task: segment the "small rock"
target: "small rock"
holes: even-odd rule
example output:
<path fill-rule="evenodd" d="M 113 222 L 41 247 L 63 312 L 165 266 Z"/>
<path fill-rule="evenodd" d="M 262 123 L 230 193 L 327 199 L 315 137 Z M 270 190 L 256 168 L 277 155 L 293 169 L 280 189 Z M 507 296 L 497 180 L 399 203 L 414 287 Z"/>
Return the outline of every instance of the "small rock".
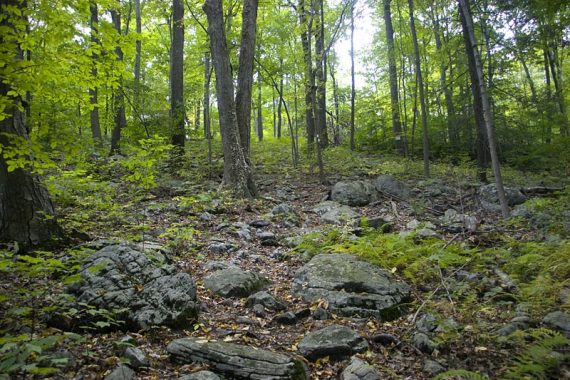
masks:
<path fill-rule="evenodd" d="M 262 245 L 267 246 L 274 246 L 278 245 L 278 242 L 276 237 L 274 233 L 269 231 L 263 231 L 265 232 L 258 233 L 257 236 L 260 240 Z"/>
<path fill-rule="evenodd" d="M 211 371 L 204 370 L 202 371 L 194 372 L 194 373 L 182 376 L 177 380 L 221 380 L 221 378 Z"/>
<path fill-rule="evenodd" d="M 213 271 L 225 269 L 229 267 L 229 266 L 227 263 L 219 261 L 217 261 L 211 260 L 213 261 L 208 261 L 204 266 L 205 269 L 209 271 Z"/>
<path fill-rule="evenodd" d="M 136 378 L 135 372 L 130 368 L 128 366 L 120 364 L 115 370 L 105 377 L 105 380 L 132 380 Z"/>
<path fill-rule="evenodd" d="M 269 281 L 258 273 L 245 271 L 237 267 L 230 267 L 215 272 L 204 279 L 204 284 L 205 288 L 210 290 L 219 295 L 226 298 L 231 297 L 246 297 L 258 291 L 269 283 Z"/>
<path fill-rule="evenodd" d="M 236 319 L 236 323 L 239 324 L 249 325 L 258 326 L 260 325 L 259 321 L 257 321 L 257 320 L 245 317 L 237 317 Z"/>
<path fill-rule="evenodd" d="M 313 319 L 320 320 L 324 320 L 329 319 L 329 315 L 328 311 L 321 307 L 317 307 L 317 308 L 313 313 Z"/>
<path fill-rule="evenodd" d="M 311 314 L 311 310 L 308 308 L 305 308 L 295 311 L 295 314 L 298 319 L 303 319 L 309 317 Z"/>
<path fill-rule="evenodd" d="M 203 212 L 199 217 L 200 220 L 205 221 L 211 221 L 213 219 L 213 215 L 208 212 Z"/>
<path fill-rule="evenodd" d="M 357 332 L 347 327 L 339 325 L 333 325 L 308 333 L 299 344 L 299 352 L 308 359 L 313 361 L 326 356 L 329 356 L 334 359 L 341 359 L 352 355 L 356 353 L 368 350 L 368 344 L 365 339 L 360 336 Z"/>
<path fill-rule="evenodd" d="M 427 228 L 422 228 L 416 231 L 416 236 L 422 239 L 433 238 L 441 238 L 441 235 L 435 231 L 431 229 Z"/>
<path fill-rule="evenodd" d="M 552 328 L 566 333 L 570 333 L 570 314 L 560 311 L 555 311 L 548 314 L 543 318 L 543 322 L 548 326 Z"/>
<path fill-rule="evenodd" d="M 252 308 L 253 311 L 256 316 L 261 318 L 265 317 L 266 314 L 264 306 L 260 304 L 255 304 Z"/>
<path fill-rule="evenodd" d="M 257 228 L 262 228 L 266 227 L 270 225 L 270 222 L 269 222 L 265 220 L 255 220 L 251 222 L 248 224 L 252 227 Z"/>
<path fill-rule="evenodd" d="M 247 229 L 241 229 L 235 232 L 235 234 L 241 239 L 247 241 L 251 241 L 252 239 L 250 231 Z"/>
<path fill-rule="evenodd" d="M 296 212 L 295 211 L 289 204 L 285 203 L 281 203 L 273 208 L 271 211 L 271 214 L 276 215 L 290 214 L 294 214 Z"/>
<path fill-rule="evenodd" d="M 432 377 L 446 370 L 440 363 L 434 360 L 429 359 L 425 359 L 424 363 L 423 370 L 429 377 Z"/>
<path fill-rule="evenodd" d="M 353 356 L 350 363 L 344 370 L 341 376 L 341 380 L 380 380 L 381 378 L 379 373 L 375 368 L 364 361 L 355 356 Z"/>
<path fill-rule="evenodd" d="M 279 324 L 284 325 L 293 325 L 297 323 L 298 319 L 294 312 L 288 311 L 288 312 L 277 314 L 273 319 L 273 321 Z"/>
<path fill-rule="evenodd" d="M 372 336 L 371 340 L 376 343 L 378 343 L 384 346 L 390 346 L 392 345 L 397 346 L 401 343 L 399 339 L 395 335 L 387 333 L 380 333 L 373 336 Z"/>
<path fill-rule="evenodd" d="M 412 338 L 412 345 L 422 352 L 427 353 L 429 354 L 433 352 L 436 347 L 436 345 L 425 333 L 419 332 L 414 334 Z"/>
<path fill-rule="evenodd" d="M 415 325 L 418 332 L 427 333 L 434 332 L 437 327 L 437 318 L 432 314 L 427 313 L 429 314 L 425 314 L 420 318 L 416 321 Z"/>
<path fill-rule="evenodd" d="M 218 254 L 226 253 L 234 249 L 235 249 L 234 245 L 230 243 L 226 242 L 213 242 L 209 244 L 208 249 L 211 253 Z"/>
<path fill-rule="evenodd" d="M 284 310 L 286 309 L 286 305 L 283 301 L 272 294 L 266 291 L 260 291 L 248 297 L 246 304 L 247 307 L 253 307 L 259 304 L 265 308 L 269 310 L 275 311 Z"/>
<path fill-rule="evenodd" d="M 376 229 L 382 228 L 384 232 L 389 232 L 392 228 L 392 224 L 391 226 L 392 221 L 390 217 L 384 216 L 375 216 L 377 217 L 372 217 L 368 218 L 367 222 L 369 227 Z"/>
<path fill-rule="evenodd" d="M 286 237 L 285 240 L 284 238 L 285 246 L 289 248 L 294 248 L 300 245 L 303 241 L 303 240 L 302 236 L 293 236 L 291 237 Z"/>
<path fill-rule="evenodd" d="M 140 349 L 136 347 L 127 347 L 123 355 L 129 360 L 129 365 L 136 370 L 140 368 L 146 368 L 150 366 L 150 362 L 144 352 Z"/>

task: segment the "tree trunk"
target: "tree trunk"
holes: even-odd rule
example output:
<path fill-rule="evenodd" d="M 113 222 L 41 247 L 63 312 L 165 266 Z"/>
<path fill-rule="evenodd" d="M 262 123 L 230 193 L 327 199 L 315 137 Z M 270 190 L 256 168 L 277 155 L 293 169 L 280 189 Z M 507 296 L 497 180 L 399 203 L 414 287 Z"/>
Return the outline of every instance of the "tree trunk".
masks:
<path fill-rule="evenodd" d="M 301 29 L 301 39 L 303 51 L 304 63 L 304 77 L 305 101 L 305 119 L 307 135 L 307 143 L 309 154 L 311 153 L 315 140 L 315 99 L 314 95 L 315 79 L 312 67 L 312 55 L 311 40 L 312 30 L 311 29 L 312 21 L 307 20 L 309 13 L 305 6 L 305 0 L 299 0 L 298 6 L 299 14 L 299 22 Z"/>
<path fill-rule="evenodd" d="M 184 88 L 184 74 L 183 76 L 184 64 L 184 5 L 183 0 L 173 0 L 172 5 L 173 16 L 172 19 L 172 34 L 171 57 L 171 100 L 171 107 L 172 143 L 175 148 L 183 149 L 185 142 L 185 125 Z"/>
<path fill-rule="evenodd" d="M 42 185 L 38 176 L 31 173 L 25 168 L 19 168 L 9 171 L 8 164 L 3 154 L 0 154 L 0 242 L 7 243 L 17 242 L 20 248 L 26 250 L 35 246 L 52 244 L 55 238 L 61 237 L 62 233 L 55 219 L 55 212 L 46 188 Z M 25 113 L 21 111 L 22 101 L 19 96 L 9 95 L 12 89 L 10 82 L 3 79 L 0 83 L 0 97 L 10 102 L 4 110 L 5 116 L 0 122 L 0 146 L 8 147 L 15 142 L 12 138 L 29 140 L 25 122 Z M 0 21 L 0 27 L 7 29 L 0 36 L 0 44 L 4 50 L 4 58 L 6 62 L 22 60 L 23 56 L 14 28 L 14 22 L 26 22 L 19 12 L 14 12 L 11 16 Z M 23 3 L 16 0 L 4 0 L 1 4 L 23 11 Z"/>
<path fill-rule="evenodd" d="M 255 54 L 256 30 L 256 25 L 258 4 L 258 0 L 244 0 L 242 16 L 241 46 L 240 46 L 237 90 L 235 104 L 236 102 L 237 121 L 240 138 L 240 142 L 245 158 L 249 162 L 251 127 L 251 110 L 253 75 L 253 66 Z"/>
<path fill-rule="evenodd" d="M 324 148 L 328 146 L 328 136 L 326 122 L 326 58 L 324 48 L 324 13 L 323 0 L 317 0 L 313 3 L 315 6 L 314 12 L 317 16 L 317 24 L 315 40 L 315 55 L 316 63 L 315 67 L 316 75 L 315 74 L 316 80 L 315 125 L 318 141 L 319 139 L 321 148 Z"/>
<path fill-rule="evenodd" d="M 122 85 L 122 74 L 120 74 L 120 84 L 118 88 L 114 93 L 114 127 L 112 132 L 111 141 L 110 155 L 121 153 L 120 146 L 121 130 L 126 127 L 127 123 L 126 119 L 124 101 L 124 97 Z M 121 17 L 118 10 L 120 6 L 120 1 L 117 1 L 117 9 L 111 10 L 112 21 L 116 31 L 120 36 L 121 32 Z M 120 41 L 116 41 L 115 53 L 117 61 L 122 63 L 123 59 L 123 52 L 120 46 Z"/>
<path fill-rule="evenodd" d="M 281 95 L 283 92 L 284 76 L 282 71 L 283 65 L 283 60 L 284 59 L 280 58 L 280 76 L 279 89 L 278 91 L 280 95 L 278 104 L 277 113 L 277 138 L 281 138 L 282 132 L 282 124 L 283 120 L 282 116 L 283 98 Z"/>
<path fill-rule="evenodd" d="M 402 136 L 399 110 L 398 89 L 398 82 L 396 65 L 394 43 L 394 32 L 392 22 L 390 6 L 391 0 L 383 0 L 384 16 L 384 22 L 385 22 L 388 51 L 389 73 L 390 83 L 392 126 L 395 142 L 395 148 L 397 153 L 401 155 L 405 155 L 405 150 Z"/>
<path fill-rule="evenodd" d="M 483 115 L 488 138 L 490 152 L 497 191 L 501 207 L 503 217 L 509 217 L 509 209 L 505 194 L 500 167 L 497 151 L 495 134 L 486 85 L 484 78 L 476 40 L 468 0 L 458 0 L 461 21 L 466 42 L 467 54 L 472 57 L 475 65 L 476 77 L 476 84 L 479 89 L 483 111 Z"/>
<path fill-rule="evenodd" d="M 415 66 L 417 81 L 417 85 L 419 89 L 419 93 L 421 112 L 423 144 L 423 155 L 424 177 L 430 177 L 429 158 L 429 142 L 427 109 L 421 67 L 420 55 L 413 11 L 413 0 L 408 0 L 409 8 L 410 26 L 414 48 L 415 62 Z"/>
<path fill-rule="evenodd" d="M 134 79 L 134 103 L 137 110 L 141 109 L 140 104 L 140 95 L 141 61 L 142 46 L 141 35 L 142 31 L 141 12 L 141 0 L 135 0 L 135 18 L 136 30 L 137 36 L 135 42 L 135 50 Z"/>
<path fill-rule="evenodd" d="M 102 143 L 101 129 L 100 126 L 98 100 L 98 88 L 94 86 L 89 87 L 90 103 L 92 108 L 90 112 L 90 120 L 92 137 L 98 144 Z M 99 43 L 98 34 L 98 8 L 96 3 L 92 2 L 90 5 L 90 42 L 92 47 L 97 51 Z M 94 52 L 91 56 L 91 63 L 92 67 L 91 70 L 92 80 L 96 81 L 98 74 L 97 64 L 98 54 Z"/>
<path fill-rule="evenodd" d="M 335 75 L 335 69 L 329 60 L 329 71 L 331 78 L 333 90 L 333 98 L 334 104 L 335 114 L 334 118 L 337 126 L 333 130 L 333 143 L 336 147 L 341 144 L 341 136 L 340 113 L 340 108 L 338 92 L 338 86 Z"/>
<path fill-rule="evenodd" d="M 236 196 L 243 197 L 252 197 L 258 194 L 253 179 L 252 173 L 241 146 L 235 107 L 233 82 L 223 20 L 222 0 L 206 0 L 203 8 L 207 16 L 212 58 L 216 74 L 216 86 L 219 120 L 222 133 L 222 146 L 224 158 L 224 185 L 233 190 Z"/>
<path fill-rule="evenodd" d="M 258 63 L 257 83 L 258 87 L 257 118 L 257 131 L 256 129 L 258 139 L 260 142 L 263 141 L 263 114 L 262 89 L 261 68 Z"/>
<path fill-rule="evenodd" d="M 210 109 L 210 88 L 211 76 L 212 72 L 210 64 L 210 56 L 209 52 L 204 52 L 204 88 L 203 101 L 204 105 L 203 109 L 204 131 L 204 135 L 207 140 L 208 146 L 208 159 L 209 177 L 211 177 L 212 165 L 212 136 L 211 132 Z"/>
<path fill-rule="evenodd" d="M 350 149 L 353 150 L 355 149 L 355 100 L 356 96 L 355 81 L 355 73 L 354 50 L 354 16 L 355 6 L 356 0 L 354 0 L 351 5 L 350 28 L 351 32 L 350 36 L 350 40 L 351 48 L 350 46 L 351 68 L 351 106 L 350 129 Z"/>

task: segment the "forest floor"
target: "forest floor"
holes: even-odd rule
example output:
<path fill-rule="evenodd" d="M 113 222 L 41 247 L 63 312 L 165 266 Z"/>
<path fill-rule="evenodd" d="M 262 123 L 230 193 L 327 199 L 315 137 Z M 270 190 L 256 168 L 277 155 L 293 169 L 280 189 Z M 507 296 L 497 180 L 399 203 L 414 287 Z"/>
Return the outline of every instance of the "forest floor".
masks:
<path fill-rule="evenodd" d="M 311 167 L 292 168 L 284 145 L 270 147 L 281 150 L 276 154 L 254 145 L 256 179 L 261 196 L 253 200 L 235 200 L 219 190 L 220 160 L 215 161 L 212 180 L 204 168 L 203 151 L 189 152 L 189 163 L 177 177 L 157 173 L 157 186 L 145 192 L 123 179 L 127 172 L 114 172 L 93 163 L 88 169 L 50 179 L 50 189 L 55 192 L 60 217 L 67 231 L 76 230 L 77 240 L 118 240 L 158 242 L 168 248 L 169 257 L 179 270 L 189 273 L 196 281 L 201 309 L 198 321 L 191 329 L 179 331 L 164 327 L 143 331 L 118 331 L 96 332 L 94 327 L 57 341 L 45 352 L 25 352 L 11 364 L 20 364 L 8 378 L 24 378 L 41 366 L 38 357 L 49 356 L 49 351 L 65 351 L 67 360 L 59 361 L 51 378 L 102 379 L 123 361 L 119 341 L 127 332 L 150 360 L 150 367 L 136 373 L 140 379 L 174 379 L 205 367 L 200 364 L 177 365 L 170 360 L 165 347 L 174 339 L 191 336 L 236 343 L 297 355 L 299 342 L 309 332 L 334 323 L 351 327 L 370 342 L 370 350 L 359 355 L 387 379 L 428 379 L 438 371 L 424 368 L 436 362 L 447 370 L 460 370 L 455 378 L 570 378 L 568 340 L 542 322 L 548 312 L 570 309 L 570 229 L 570 195 L 567 178 L 542 177 L 508 171 L 506 176 L 509 187 L 558 189 L 526 201 L 526 216 L 501 220 L 498 214 L 481 209 L 472 168 L 433 165 L 434 180 L 421 180 L 419 163 L 343 151 L 326 153 L 327 181 L 367 179 L 384 173 L 393 174 L 412 188 L 412 196 L 408 201 L 388 197 L 356 209 L 367 220 L 380 216 L 390 220 L 389 230 L 323 225 L 311 208 L 329 197 L 331 186 L 319 183 Z M 294 274 L 312 255 L 329 252 L 348 252 L 383 265 L 399 279 L 411 284 L 413 297 L 406 314 L 394 321 L 340 317 L 331 312 L 328 319 L 300 318 L 292 325 L 277 324 L 274 312 L 256 313 L 241 299 L 224 299 L 205 289 L 203 279 L 212 271 L 210 263 L 216 260 L 258 272 L 270 280 L 269 291 L 285 301 L 292 312 L 326 307 L 322 302 L 309 303 L 290 295 Z M 9 353 L 22 342 L 63 334 L 61 330 L 46 326 L 44 318 L 65 286 L 52 271 L 34 273 L 5 264 L 0 286 L 0 334 L 4 348 L 0 349 L 0 368 L 5 364 Z M 434 346 L 428 354 L 411 343 L 419 321 L 433 319 L 450 325 L 430 334 Z M 307 363 L 312 379 L 338 379 L 348 362 L 323 359 Z M 441 215 L 450 208 L 477 218 L 477 230 L 450 230 L 441 221 Z M 274 207 L 285 202 L 296 212 L 296 224 L 268 217 Z M 507 336 L 496 333 L 517 317 L 524 316 L 524 323 Z M 278 243 L 266 246 L 256 235 L 263 231 L 275 233 Z M 209 248 L 213 242 L 231 243 L 231 250 L 213 253 Z M 49 254 L 56 259 L 69 254 L 69 247 Z M 435 233 L 419 237 L 417 226 L 424 227 Z M 387 333 L 395 339 L 387 343 L 376 338 Z M 250 223 L 261 220 L 269 223 L 256 229 Z M 251 233 L 247 239 L 237 231 L 244 228 Z"/>

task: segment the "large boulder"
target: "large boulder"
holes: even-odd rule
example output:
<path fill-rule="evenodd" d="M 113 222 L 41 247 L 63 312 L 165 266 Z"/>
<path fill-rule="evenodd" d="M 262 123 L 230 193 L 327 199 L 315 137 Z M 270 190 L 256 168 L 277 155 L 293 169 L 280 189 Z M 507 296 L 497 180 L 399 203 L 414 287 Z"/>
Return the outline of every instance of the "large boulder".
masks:
<path fill-rule="evenodd" d="M 344 370 L 341 376 L 341 380 L 380 380 L 381 378 L 379 373 L 374 367 L 362 360 L 355 356 L 353 356 L 350 363 Z"/>
<path fill-rule="evenodd" d="M 374 184 L 375 188 L 377 191 L 403 199 L 407 199 L 410 195 L 410 191 L 407 185 L 390 175 L 380 175 L 375 179 Z"/>
<path fill-rule="evenodd" d="M 570 314 L 560 311 L 555 311 L 548 314 L 544 317 L 543 321 L 548 327 L 570 334 Z"/>
<path fill-rule="evenodd" d="M 219 270 L 210 275 L 204 279 L 204 284 L 205 288 L 224 298 L 233 297 L 238 297 L 240 298 L 247 297 L 260 290 L 270 282 L 258 273 L 246 271 L 234 266 L 232 266 L 225 269 Z"/>
<path fill-rule="evenodd" d="M 374 265 L 347 254 L 319 254 L 311 259 L 308 263 L 299 269 L 295 275 L 292 291 L 294 295 L 310 302 L 320 299 L 328 300 L 329 307 L 332 311 L 342 315 L 349 316 L 374 317 L 387 320 L 395 318 L 401 315 L 402 303 L 409 299 L 410 289 L 406 283 L 396 282 L 390 273 Z"/>
<path fill-rule="evenodd" d="M 359 224 L 360 216 L 357 212 L 347 205 L 341 205 L 340 203 L 332 201 L 326 201 L 318 204 L 311 210 L 315 213 L 320 216 L 321 222 L 324 224 L 340 225 L 342 226 L 346 225 L 355 226 Z"/>
<path fill-rule="evenodd" d="M 495 184 L 490 184 L 480 187 L 478 191 L 480 201 L 483 208 L 489 211 L 500 211 L 500 207 L 499 203 L 498 192 Z M 508 205 L 512 207 L 523 203 L 527 200 L 526 196 L 517 188 L 505 187 L 505 194 Z"/>
<path fill-rule="evenodd" d="M 351 206 L 364 206 L 377 199 L 377 193 L 373 185 L 367 181 L 342 181 L 335 184 L 331 192 L 331 200 L 335 201 L 341 204 Z"/>
<path fill-rule="evenodd" d="M 328 356 L 334 359 L 341 359 L 352 356 L 354 354 L 368 350 L 368 342 L 356 332 L 348 327 L 339 325 L 332 325 L 321 329 L 311 332 L 305 336 L 299 344 L 299 351 L 303 356 L 312 361 Z"/>
<path fill-rule="evenodd" d="M 307 367 L 300 359 L 280 353 L 238 344 L 210 341 L 200 338 L 183 338 L 175 340 L 168 345 L 167 350 L 173 360 L 179 363 L 187 364 L 202 363 L 206 364 L 214 371 L 232 379 L 263 379 L 286 380 L 309 380 Z"/>
<path fill-rule="evenodd" d="M 196 286 L 191 276 L 187 273 L 177 273 L 174 266 L 163 264 L 163 257 L 160 253 L 152 254 L 144 253 L 133 244 L 123 243 L 106 246 L 87 258 L 81 269 L 81 280 L 67 290 L 75 296 L 78 303 L 85 303 L 94 307 L 106 309 L 123 309 L 121 316 L 128 326 L 137 329 L 146 329 L 152 326 L 164 325 L 175 328 L 186 328 L 197 319 L 199 307 L 196 296 Z"/>

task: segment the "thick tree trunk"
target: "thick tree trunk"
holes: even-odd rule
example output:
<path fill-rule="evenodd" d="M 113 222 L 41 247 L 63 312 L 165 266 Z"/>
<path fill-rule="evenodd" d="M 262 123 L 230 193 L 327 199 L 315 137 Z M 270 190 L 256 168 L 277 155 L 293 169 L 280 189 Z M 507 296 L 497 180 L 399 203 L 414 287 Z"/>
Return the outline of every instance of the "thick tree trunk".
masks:
<path fill-rule="evenodd" d="M 207 140 L 208 146 L 208 161 L 209 175 L 211 178 L 212 162 L 212 136 L 211 132 L 210 109 L 210 88 L 211 76 L 212 72 L 210 62 L 210 55 L 207 51 L 204 55 L 204 88 L 203 101 L 204 105 L 203 109 L 204 131 L 204 135 Z"/>
<path fill-rule="evenodd" d="M 337 126 L 333 128 L 333 144 L 337 146 L 341 144 L 341 136 L 340 113 L 340 108 L 338 92 L 338 85 L 336 79 L 335 69 L 329 60 L 329 71 L 332 83 L 333 93 L 333 99 L 335 112 L 334 119 L 335 123 L 332 124 Z"/>
<path fill-rule="evenodd" d="M 9 172 L 5 157 L 0 153 L 0 243 L 10 243 L 17 242 L 20 248 L 27 249 L 36 246 L 49 244 L 62 235 L 61 231 L 56 222 L 54 209 L 46 189 L 41 183 L 37 175 L 32 174 L 24 168 L 19 168 Z M 22 101 L 19 97 L 8 95 L 11 90 L 11 84 L 6 80 L 1 80 L 0 85 L 0 98 L 5 99 L 10 102 L 4 110 L 5 116 L 0 122 L 0 146 L 8 147 L 14 142 L 10 137 L 28 139 L 28 135 L 25 123 L 25 114 L 21 111 Z M 17 38 L 12 38 L 13 22 L 26 22 L 23 18 L 19 20 L 20 14 L 13 14 L 11 18 L 3 18 L 0 22 L 0 26 L 7 29 L 5 33 L 0 34 L 0 43 L 8 54 L 4 56 L 6 62 L 24 59 Z M 1 4 L 18 9 L 23 9 L 22 2 L 15 0 L 4 0 Z"/>
<path fill-rule="evenodd" d="M 326 122 L 326 57 L 324 47 L 324 11 L 323 0 L 316 0 L 314 3 L 315 7 L 314 12 L 317 16 L 317 24 L 315 40 L 315 56 L 316 62 L 315 66 L 316 76 L 315 74 L 316 80 L 315 125 L 318 141 L 319 139 L 321 148 L 326 148 L 328 145 L 328 134 Z"/>
<path fill-rule="evenodd" d="M 184 64 L 184 7 L 183 0 L 173 0 L 172 5 L 173 14 L 172 21 L 172 32 L 171 61 L 171 100 L 172 144 L 176 147 L 183 148 L 185 143 L 185 125 L 184 88 L 183 76 Z"/>
<path fill-rule="evenodd" d="M 389 72 L 391 101 L 392 126 L 395 142 L 395 148 L 397 153 L 401 155 L 405 155 L 405 150 L 401 127 L 400 118 L 398 94 L 398 83 L 394 44 L 394 32 L 392 22 L 390 6 L 391 0 L 383 0 L 384 18 L 388 51 Z"/>
<path fill-rule="evenodd" d="M 489 145 L 490 152 L 497 191 L 501 207 L 503 217 L 509 217 L 509 209 L 505 194 L 498 155 L 494 127 L 486 85 L 484 78 L 473 26 L 473 22 L 470 11 L 468 0 L 458 0 L 461 21 L 466 42 L 467 54 L 471 56 L 475 64 L 476 78 L 476 84 L 479 89 L 479 93 L 483 109 L 483 114 Z"/>
<path fill-rule="evenodd" d="M 126 127 L 127 123 L 126 119 L 124 101 L 124 97 L 122 85 L 122 75 L 121 75 L 119 88 L 114 93 L 114 127 L 112 132 L 111 141 L 110 155 L 116 154 L 120 154 L 120 146 L 121 130 Z M 112 22 L 118 34 L 121 35 L 121 16 L 117 9 L 111 11 Z M 118 41 L 116 41 L 115 53 L 117 61 L 122 63 L 123 59 L 123 52 Z M 119 7 L 120 3 L 121 2 L 117 1 Z"/>
<path fill-rule="evenodd" d="M 263 133 L 263 114 L 262 89 L 261 68 L 258 63 L 257 80 L 258 91 L 257 118 L 256 132 L 259 142 L 263 141 L 264 134 Z"/>
<path fill-rule="evenodd" d="M 251 171 L 241 146 L 237 122 L 234 95 L 233 81 L 223 21 L 222 0 L 206 0 L 203 8 L 207 16 L 212 58 L 216 74 L 216 86 L 219 120 L 222 133 L 222 145 L 224 157 L 224 185 L 232 189 L 237 196 L 244 197 L 254 197 L 257 193 Z"/>
<path fill-rule="evenodd" d="M 410 25 L 414 47 L 415 63 L 415 67 L 417 80 L 417 84 L 419 91 L 422 124 L 423 148 L 424 177 L 430 177 L 429 158 L 429 145 L 428 122 L 428 114 L 424 90 L 424 86 L 421 67 L 420 55 L 413 11 L 413 0 L 408 0 L 409 8 Z"/>
<path fill-rule="evenodd" d="M 283 93 L 284 75 L 282 71 L 283 67 L 283 60 L 284 59 L 280 58 L 280 76 L 279 87 L 278 91 L 280 95 L 277 109 L 277 138 L 281 138 L 282 132 L 282 124 L 283 120 L 282 113 L 283 102 L 283 98 L 281 95 Z"/>
<path fill-rule="evenodd" d="M 304 73 L 305 111 L 305 119 L 307 135 L 307 142 L 309 153 L 311 153 L 315 140 L 315 99 L 314 95 L 315 81 L 314 73 L 312 67 L 312 58 L 311 37 L 312 33 L 311 28 L 312 21 L 309 22 L 308 17 L 309 13 L 305 6 L 305 0 L 299 0 L 298 6 L 299 14 L 299 22 L 301 29 L 301 38 L 304 61 Z"/>
<path fill-rule="evenodd" d="M 90 112 L 90 121 L 92 137 L 98 144 L 102 144 L 102 138 L 101 133 L 98 102 L 98 89 L 95 85 L 89 88 L 90 104 L 92 108 Z M 98 8 L 96 3 L 93 1 L 90 5 L 90 40 L 91 46 L 97 49 L 97 45 L 99 45 L 98 32 Z M 93 52 L 91 56 L 92 61 L 91 63 L 92 67 L 91 72 L 92 80 L 96 81 L 98 74 L 97 66 L 98 54 Z"/>
<path fill-rule="evenodd" d="M 141 60 L 142 46 L 141 35 L 142 31 L 141 12 L 141 0 L 135 0 L 135 17 L 136 31 L 137 35 L 135 43 L 135 53 L 134 76 L 134 102 L 135 106 L 139 111 L 140 107 L 140 93 L 141 71 Z"/>
<path fill-rule="evenodd" d="M 240 137 L 240 142 L 245 158 L 249 162 L 251 127 L 251 110 L 253 75 L 253 66 L 255 54 L 256 30 L 256 25 L 258 4 L 258 0 L 244 0 L 242 16 L 241 47 L 240 47 L 238 77 L 237 85 L 236 102 L 237 121 Z"/>
<path fill-rule="evenodd" d="M 355 100 L 356 96 L 355 81 L 355 73 L 354 50 L 354 16 L 355 6 L 356 0 L 352 1 L 351 9 L 350 28 L 351 32 L 350 36 L 350 40 L 351 48 L 350 46 L 351 68 L 351 100 L 350 133 L 350 149 L 353 150 L 355 149 Z M 337 123 L 338 121 L 338 114 L 337 116 Z"/>

